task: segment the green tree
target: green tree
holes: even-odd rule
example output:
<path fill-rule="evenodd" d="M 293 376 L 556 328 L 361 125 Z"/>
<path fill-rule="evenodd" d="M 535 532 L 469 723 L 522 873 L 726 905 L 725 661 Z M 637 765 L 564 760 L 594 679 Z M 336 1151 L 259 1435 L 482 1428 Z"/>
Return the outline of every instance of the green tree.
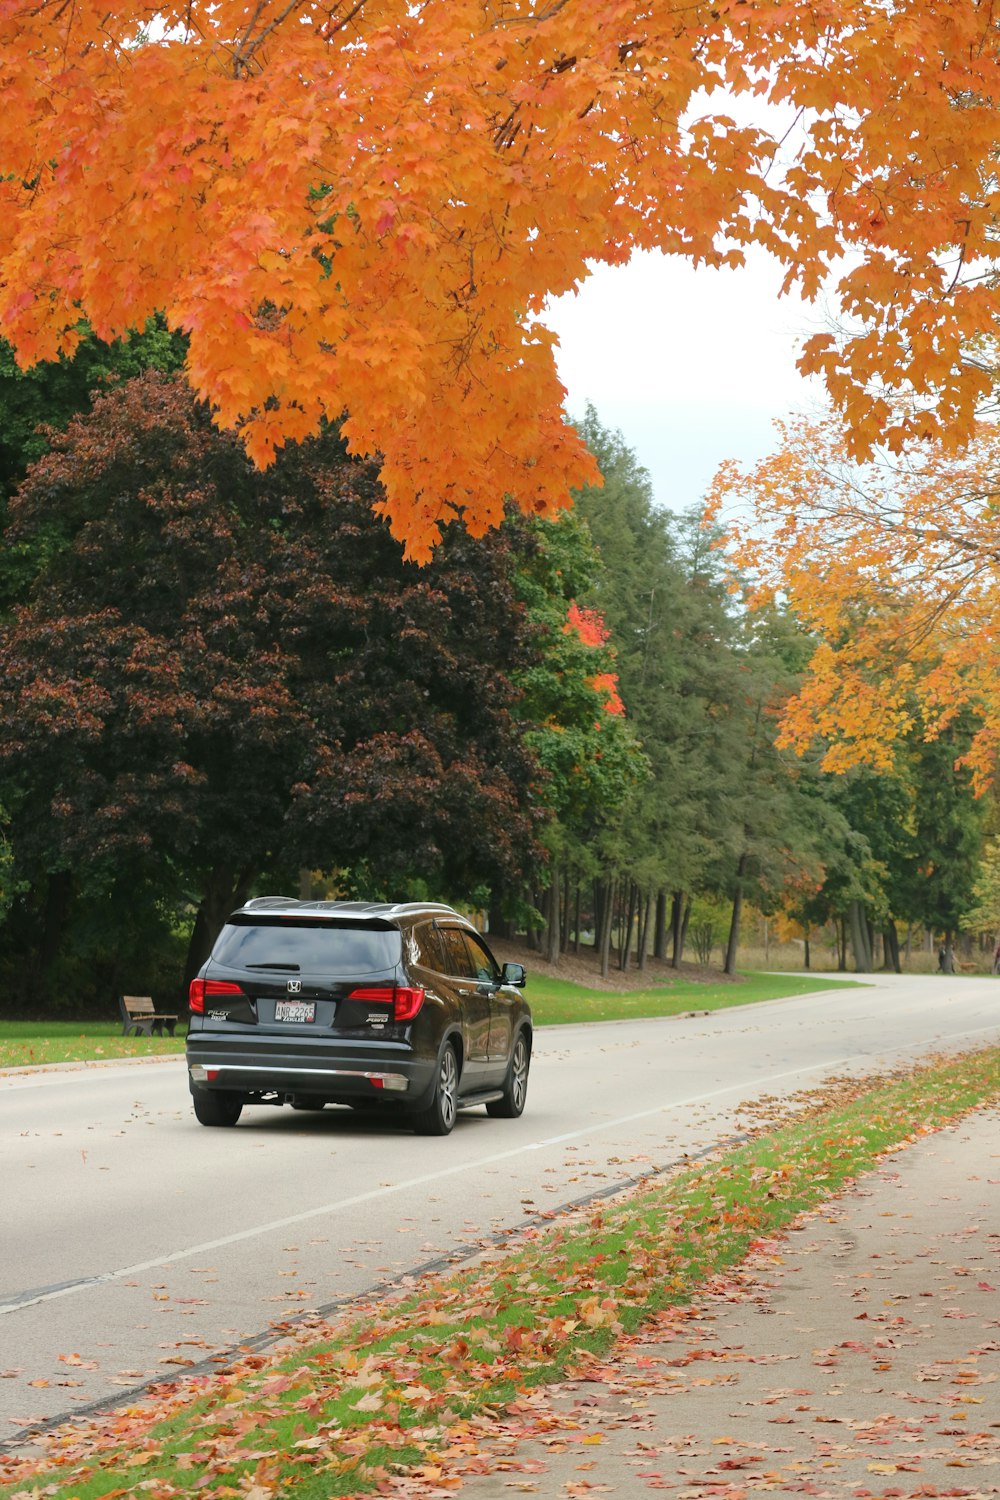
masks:
<path fill-rule="evenodd" d="M 567 925 L 566 907 L 571 888 L 596 873 L 604 844 L 620 825 L 624 807 L 646 772 L 646 764 L 630 722 L 622 711 L 617 689 L 617 660 L 607 640 L 602 616 L 579 608 L 577 600 L 592 593 L 601 568 L 587 528 L 575 514 L 565 514 L 553 522 L 535 522 L 528 527 L 529 546 L 518 571 L 517 589 L 524 603 L 535 648 L 534 660 L 514 677 L 523 694 L 521 711 L 528 725 L 524 739 L 546 774 L 541 796 L 553 815 L 543 835 L 548 853 L 544 896 L 547 959 L 557 963 Z"/>
<path fill-rule="evenodd" d="M 0 924 L 12 905 L 17 889 L 14 872 L 14 860 L 13 847 L 7 834 L 7 819 L 2 806 L 0 806 Z"/>
<path fill-rule="evenodd" d="M 732 892 L 735 870 L 741 891 L 748 886 L 750 868 L 763 874 L 762 860 L 774 863 L 789 834 L 780 820 L 796 800 L 797 773 L 780 762 L 769 781 L 768 814 L 758 835 L 750 835 L 758 815 L 747 789 L 748 759 L 759 780 L 773 755 L 774 717 L 763 709 L 775 689 L 739 605 L 716 532 L 705 529 L 700 510 L 677 517 L 655 506 L 648 477 L 619 435 L 606 430 L 591 407 L 580 426 L 605 478 L 604 491 L 582 491 L 577 501 L 605 566 L 590 596 L 605 612 L 617 651 L 621 695 L 650 765 L 649 774 L 628 806 L 618 866 L 608 873 L 625 893 L 623 964 L 632 926 L 638 923 L 640 963 L 646 951 L 646 933 L 652 925 L 654 953 L 666 955 L 669 904 L 673 962 L 680 963 L 691 897 L 701 891 Z"/>
<path fill-rule="evenodd" d="M 842 830 L 839 837 L 835 831 L 823 848 L 821 876 L 813 883 L 790 888 L 783 905 L 786 913 L 801 925 L 806 935 L 806 967 L 809 967 L 809 935 L 815 928 L 830 925 L 835 931 L 839 970 L 846 970 L 848 937 L 852 944 L 857 970 L 871 968 L 871 940 L 869 928 L 862 925 L 861 916 L 884 905 L 885 866 L 873 858 L 869 840 L 850 825 L 840 805 L 838 778 L 820 778 L 820 793 L 829 799 L 842 818 Z"/>
<path fill-rule="evenodd" d="M 842 832 L 825 851 L 822 881 L 796 908 L 801 920 L 813 925 L 832 921 L 837 931 L 839 966 L 846 969 L 848 947 L 857 972 L 870 972 L 875 966 L 876 936 L 881 929 L 890 963 L 898 960 L 898 947 L 887 935 L 901 913 L 894 886 L 913 850 L 912 797 L 906 778 L 854 769 L 842 775 L 820 774 L 817 787 L 842 820 Z"/>
<path fill-rule="evenodd" d="M 712 885 L 731 899 L 731 918 L 724 965 L 726 973 L 735 973 L 744 905 L 749 898 L 767 915 L 787 903 L 789 894 L 813 888 L 822 879 L 825 856 L 844 831 L 842 821 L 818 789 L 815 768 L 777 749 L 776 740 L 781 707 L 795 687 L 806 648 L 802 633 L 788 613 L 770 608 L 744 618 L 742 641 L 736 654 L 741 678 L 731 706 L 730 726 L 740 747 L 730 763 L 730 779 L 720 792 L 720 812 L 728 837 L 721 842 Z"/>
<path fill-rule="evenodd" d="M 893 899 L 899 915 L 942 934 L 949 967 L 953 942 L 971 904 L 989 804 L 973 795 L 970 773 L 961 762 L 971 743 L 975 726 L 967 713 L 952 722 L 932 741 L 914 733 L 907 737 L 904 754 L 912 796 L 912 851 L 900 869 L 890 864 L 895 873 Z"/>
<path fill-rule="evenodd" d="M 730 633 L 723 588 L 705 593 L 692 588 L 676 518 L 656 507 L 649 478 L 619 434 L 606 428 L 590 406 L 579 428 L 596 458 L 605 482 L 602 490 L 584 489 L 575 502 L 593 537 L 603 568 L 587 598 L 604 612 L 616 649 L 621 697 L 649 763 L 648 775 L 627 809 L 622 837 L 606 847 L 607 864 L 597 891 L 598 905 L 606 919 L 616 893 L 624 908 L 622 927 L 649 926 L 649 904 L 655 900 L 654 951 L 662 956 L 665 947 L 666 893 L 673 892 L 675 958 L 679 961 L 684 893 L 695 889 L 716 839 L 708 815 L 716 734 L 709 712 L 714 699 L 727 700 L 729 668 L 726 641 Z M 719 610 L 723 619 L 705 619 L 704 605 Z M 628 945 L 623 935 L 619 958 L 623 964 Z"/>
<path fill-rule="evenodd" d="M 970 901 L 986 808 L 972 794 L 968 775 L 956 762 L 972 737 L 967 727 L 956 726 L 932 743 L 913 732 L 898 745 L 893 771 L 877 772 L 862 768 L 820 778 L 823 794 L 843 818 L 848 834 L 827 854 L 823 884 L 801 907 L 800 918 L 814 923 L 831 920 L 839 925 L 842 967 L 849 945 L 856 971 L 870 971 L 877 963 L 877 939 L 881 933 L 884 966 L 901 970 L 898 923 L 919 924 L 944 935 L 948 951 Z"/>
<path fill-rule="evenodd" d="M 994 837 L 984 842 L 972 890 L 973 903 L 961 919 L 961 926 L 965 930 L 978 935 L 990 934 L 995 940 L 1000 939 L 1000 838 Z"/>

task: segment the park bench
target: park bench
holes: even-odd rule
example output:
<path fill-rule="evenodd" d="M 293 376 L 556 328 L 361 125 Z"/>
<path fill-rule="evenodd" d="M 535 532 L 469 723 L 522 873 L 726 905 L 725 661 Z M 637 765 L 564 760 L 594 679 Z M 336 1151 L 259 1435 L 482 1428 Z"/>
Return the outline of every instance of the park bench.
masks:
<path fill-rule="evenodd" d="M 137 1035 L 163 1035 L 165 1027 L 168 1035 L 173 1036 L 178 1017 L 176 1014 L 160 1013 L 156 1011 L 151 997 L 123 995 L 119 998 L 123 1024 L 123 1035 L 128 1035 L 133 1032 Z"/>

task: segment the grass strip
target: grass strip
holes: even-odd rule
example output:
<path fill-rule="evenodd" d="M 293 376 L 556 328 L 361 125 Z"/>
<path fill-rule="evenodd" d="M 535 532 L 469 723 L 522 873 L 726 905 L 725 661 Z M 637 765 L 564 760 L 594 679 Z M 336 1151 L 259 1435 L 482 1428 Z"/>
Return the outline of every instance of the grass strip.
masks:
<path fill-rule="evenodd" d="M 69 1062 L 97 1061 L 184 1053 L 184 1036 L 167 1037 L 123 1036 L 121 1021 L 22 1021 L 2 1020 L 0 1024 L 0 1069 L 35 1066 L 42 1067 Z M 181 1019 L 178 1030 L 183 1032 L 184 1023 Z"/>
<path fill-rule="evenodd" d="M 322 1500 L 367 1494 L 394 1472 L 433 1473 L 443 1455 L 473 1452 L 477 1427 L 533 1386 L 588 1371 L 618 1339 L 658 1312 L 689 1302 L 703 1285 L 873 1167 L 885 1153 L 1000 1098 L 1000 1049 L 993 1048 L 867 1080 L 845 1081 L 810 1096 L 814 1102 L 785 1122 L 694 1167 L 651 1179 L 624 1195 L 532 1230 L 520 1245 L 451 1274 L 426 1278 L 412 1291 L 301 1331 L 291 1354 L 251 1357 L 220 1375 L 196 1381 L 180 1392 L 159 1391 L 153 1404 L 119 1410 L 79 1432 L 66 1428 L 48 1438 L 49 1454 L 42 1460 L 7 1458 L 0 1495 L 25 1500 L 113 1500 L 136 1491 L 164 1500 L 200 1491 L 214 1496 Z"/>
<path fill-rule="evenodd" d="M 572 982 L 546 977 L 531 977 L 530 970 L 526 992 L 536 1026 L 614 1020 L 667 1017 L 696 1012 L 706 1012 L 835 989 L 854 988 L 864 981 L 815 979 L 792 975 L 750 973 L 709 983 L 681 979 L 646 990 L 626 991 L 589 990 Z"/>
<path fill-rule="evenodd" d="M 753 974 L 713 984 L 679 980 L 674 984 L 635 992 L 596 991 L 575 983 L 544 978 L 529 979 L 527 994 L 537 1026 L 608 1020 L 665 1017 L 697 1011 L 709 1011 L 836 988 L 854 987 L 854 981 L 810 980 L 792 976 Z M 176 1054 L 184 1051 L 184 1037 L 122 1036 L 119 1021 L 0 1021 L 0 1069 Z"/>

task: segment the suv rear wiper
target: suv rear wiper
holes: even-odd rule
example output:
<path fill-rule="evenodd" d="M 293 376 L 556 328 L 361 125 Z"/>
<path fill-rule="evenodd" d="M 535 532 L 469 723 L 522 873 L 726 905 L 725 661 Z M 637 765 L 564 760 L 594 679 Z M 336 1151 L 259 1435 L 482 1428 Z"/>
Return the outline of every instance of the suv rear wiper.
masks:
<path fill-rule="evenodd" d="M 300 965 L 294 963 L 274 962 L 269 963 L 248 963 L 244 965 L 245 968 L 257 970 L 258 969 L 279 970 L 293 972 L 300 972 Z"/>

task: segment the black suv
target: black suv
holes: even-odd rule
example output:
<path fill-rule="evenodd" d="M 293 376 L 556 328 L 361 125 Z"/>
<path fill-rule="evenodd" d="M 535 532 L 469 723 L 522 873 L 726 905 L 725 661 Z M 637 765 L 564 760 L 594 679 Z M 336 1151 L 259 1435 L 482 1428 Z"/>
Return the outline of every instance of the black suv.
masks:
<path fill-rule="evenodd" d="M 396 1108 L 420 1134 L 449 1134 L 458 1109 L 483 1104 L 491 1115 L 512 1118 L 521 1115 L 525 1103 L 532 1039 L 531 1012 L 521 992 L 526 974 L 520 964 L 499 965 L 474 926 L 448 906 L 424 903 L 386 904 L 299 900 L 275 896 L 254 899 L 230 916 L 190 991 L 190 1017 L 186 1053 L 195 1114 L 202 1125 L 234 1126 L 245 1104 L 285 1104 L 310 1110 L 332 1103 L 361 1108 Z"/>

